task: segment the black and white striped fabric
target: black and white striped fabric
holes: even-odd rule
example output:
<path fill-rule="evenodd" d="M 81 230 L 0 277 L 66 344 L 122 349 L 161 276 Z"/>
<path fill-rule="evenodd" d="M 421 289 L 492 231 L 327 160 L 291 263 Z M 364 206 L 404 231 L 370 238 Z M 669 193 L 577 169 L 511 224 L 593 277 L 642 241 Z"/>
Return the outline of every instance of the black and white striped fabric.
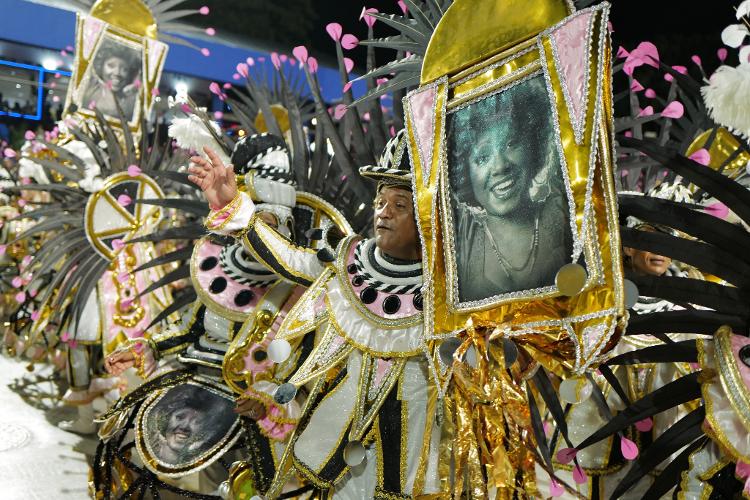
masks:
<path fill-rule="evenodd" d="M 411 185 L 411 170 L 405 132 L 403 128 L 391 139 L 387 143 L 377 165 L 364 166 L 359 169 L 361 175 L 377 180 L 385 184 L 398 184 Z"/>
<path fill-rule="evenodd" d="M 357 272 L 364 280 L 367 285 L 381 292 L 396 294 L 412 294 L 420 291 L 422 286 L 422 268 L 421 261 L 402 261 L 386 256 L 376 247 L 374 239 L 367 239 L 360 242 L 355 249 L 354 259 Z"/>
<path fill-rule="evenodd" d="M 219 258 L 220 265 L 223 271 L 233 280 L 248 287 L 263 286 L 267 285 L 277 280 L 278 276 L 274 273 L 268 270 L 262 265 L 256 262 L 246 251 L 241 244 L 237 244 L 226 246 L 221 250 Z"/>
<path fill-rule="evenodd" d="M 255 171 L 257 176 L 278 182 L 294 185 L 294 179 L 291 173 L 288 150 L 283 139 L 267 133 L 245 136 L 236 143 L 231 159 L 234 168 L 235 174 L 244 175 L 251 171 Z"/>

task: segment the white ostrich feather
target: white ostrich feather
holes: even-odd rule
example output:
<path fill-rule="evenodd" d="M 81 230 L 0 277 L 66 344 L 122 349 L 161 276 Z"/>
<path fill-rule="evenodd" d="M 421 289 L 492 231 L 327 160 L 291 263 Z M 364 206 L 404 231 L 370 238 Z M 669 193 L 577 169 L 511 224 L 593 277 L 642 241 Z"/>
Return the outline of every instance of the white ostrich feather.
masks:
<path fill-rule="evenodd" d="M 703 98 L 711 116 L 716 122 L 745 137 L 750 139 L 750 64 L 741 64 L 737 67 L 725 66 L 720 66 L 711 77 L 708 85 L 702 88 Z"/>
<path fill-rule="evenodd" d="M 203 154 L 203 147 L 207 146 L 214 150 L 224 163 L 227 165 L 231 162 L 224 152 L 222 147 L 218 144 L 212 135 L 206 128 L 203 121 L 194 115 L 184 118 L 174 118 L 171 123 L 168 130 L 169 136 L 176 140 L 178 146 L 184 149 L 197 152 Z M 219 126 L 215 122 L 210 122 L 212 127 L 217 134 L 221 133 Z"/>

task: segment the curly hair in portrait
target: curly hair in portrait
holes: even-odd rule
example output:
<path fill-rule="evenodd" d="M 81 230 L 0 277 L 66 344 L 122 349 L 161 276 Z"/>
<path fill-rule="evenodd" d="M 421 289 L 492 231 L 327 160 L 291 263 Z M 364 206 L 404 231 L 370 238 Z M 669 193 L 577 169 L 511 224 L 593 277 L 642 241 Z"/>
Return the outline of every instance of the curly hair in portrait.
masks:
<path fill-rule="evenodd" d="M 448 121 L 447 146 L 451 187 L 454 200 L 459 204 L 481 210 L 485 208 L 475 195 L 477 182 L 471 175 L 472 166 L 477 164 L 471 161 L 483 152 L 479 148 L 484 137 L 495 148 L 521 147 L 524 151 L 522 161 L 525 172 L 509 172 L 521 178 L 527 185 L 528 200 L 535 202 L 555 201 L 564 205 L 563 186 L 550 106 L 544 80 L 540 75 L 485 98 L 453 113 Z"/>
<path fill-rule="evenodd" d="M 139 52 L 132 48 L 121 45 L 114 41 L 109 39 L 104 39 L 95 56 L 93 63 L 93 67 L 95 72 L 101 79 L 106 81 L 104 74 L 104 65 L 109 61 L 116 58 L 122 60 L 128 71 L 124 80 L 127 82 L 132 82 L 140 71 L 141 62 Z"/>

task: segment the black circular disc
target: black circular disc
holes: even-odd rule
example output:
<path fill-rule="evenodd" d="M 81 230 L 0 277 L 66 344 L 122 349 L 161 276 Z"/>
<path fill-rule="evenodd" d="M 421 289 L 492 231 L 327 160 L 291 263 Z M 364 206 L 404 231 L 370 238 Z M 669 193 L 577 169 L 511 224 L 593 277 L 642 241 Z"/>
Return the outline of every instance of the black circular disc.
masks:
<path fill-rule="evenodd" d="M 288 383 L 284 383 L 278 387 L 274 392 L 273 397 L 276 403 L 281 404 L 285 404 L 293 400 L 297 392 L 297 388 L 292 384 Z"/>
<path fill-rule="evenodd" d="M 352 278 L 352 284 L 356 287 L 357 287 L 361 286 L 364 282 L 364 278 L 360 275 L 357 275 Z"/>
<path fill-rule="evenodd" d="M 268 355 L 266 351 L 261 349 L 259 349 L 253 352 L 253 359 L 257 362 L 261 362 L 265 361 L 268 357 Z"/>
<path fill-rule="evenodd" d="M 383 305 L 383 309 L 385 313 L 390 314 L 394 314 L 398 312 L 401 306 L 401 302 L 398 296 L 394 295 L 390 295 L 384 300 Z"/>
<path fill-rule="evenodd" d="M 347 270 L 349 274 L 354 274 L 357 272 L 357 268 L 355 264 L 350 264 L 347 266 Z"/>
<path fill-rule="evenodd" d="M 227 280 L 223 277 L 220 277 L 213 279 L 209 286 L 209 290 L 214 294 L 217 294 L 222 292 L 226 289 L 227 285 Z"/>
<path fill-rule="evenodd" d="M 218 259 L 215 257 L 211 256 L 206 258 L 201 262 L 199 267 L 203 271 L 208 271 L 214 268 L 218 263 Z"/>
<path fill-rule="evenodd" d="M 417 310 L 421 311 L 423 308 L 423 297 L 421 293 L 422 292 L 418 292 L 414 294 L 413 301 L 414 306 Z"/>
<path fill-rule="evenodd" d="M 255 295 L 253 291 L 249 290 L 242 290 L 235 296 L 234 301 L 235 305 L 242 307 L 247 305 L 254 299 Z"/>
<path fill-rule="evenodd" d="M 364 304 L 370 304 L 374 302 L 378 297 L 378 293 L 376 289 L 372 287 L 368 287 L 360 292 L 360 298 Z"/>
<path fill-rule="evenodd" d="M 750 345 L 744 345 L 739 351 L 739 357 L 742 362 L 745 366 L 750 367 Z"/>

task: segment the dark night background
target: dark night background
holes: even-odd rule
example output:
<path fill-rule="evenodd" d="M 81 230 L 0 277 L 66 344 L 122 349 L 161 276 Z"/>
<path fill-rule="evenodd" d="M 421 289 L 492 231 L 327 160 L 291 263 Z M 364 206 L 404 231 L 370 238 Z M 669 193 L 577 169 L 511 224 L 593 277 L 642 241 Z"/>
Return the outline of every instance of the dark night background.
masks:
<path fill-rule="evenodd" d="M 226 34 L 232 34 L 251 41 L 259 47 L 289 53 L 295 45 L 306 45 L 320 60 L 331 62 L 335 54 L 332 42 L 325 31 L 326 24 L 334 21 L 342 24 L 345 33 L 352 33 L 362 40 L 367 36 L 366 25 L 358 19 L 363 7 L 373 7 L 384 13 L 401 13 L 396 0 L 244 0 L 238 1 L 216 0 L 189 0 L 192 6 L 208 5 L 212 10 L 207 19 L 201 19 L 201 25 L 209 24 Z M 726 25 L 736 22 L 733 8 L 741 1 L 717 0 L 694 1 L 688 0 L 612 0 L 611 20 L 614 28 L 613 39 L 615 50 L 621 45 L 630 50 L 641 41 L 648 40 L 656 44 L 665 63 L 690 66 L 690 57 L 695 54 L 700 55 L 707 69 L 713 69 L 718 63 L 715 54 L 721 45 L 720 32 Z M 346 55 L 356 60 L 360 72 L 363 67 L 364 48 L 358 48 Z M 375 36 L 385 36 L 390 34 L 382 23 L 375 23 Z"/>

